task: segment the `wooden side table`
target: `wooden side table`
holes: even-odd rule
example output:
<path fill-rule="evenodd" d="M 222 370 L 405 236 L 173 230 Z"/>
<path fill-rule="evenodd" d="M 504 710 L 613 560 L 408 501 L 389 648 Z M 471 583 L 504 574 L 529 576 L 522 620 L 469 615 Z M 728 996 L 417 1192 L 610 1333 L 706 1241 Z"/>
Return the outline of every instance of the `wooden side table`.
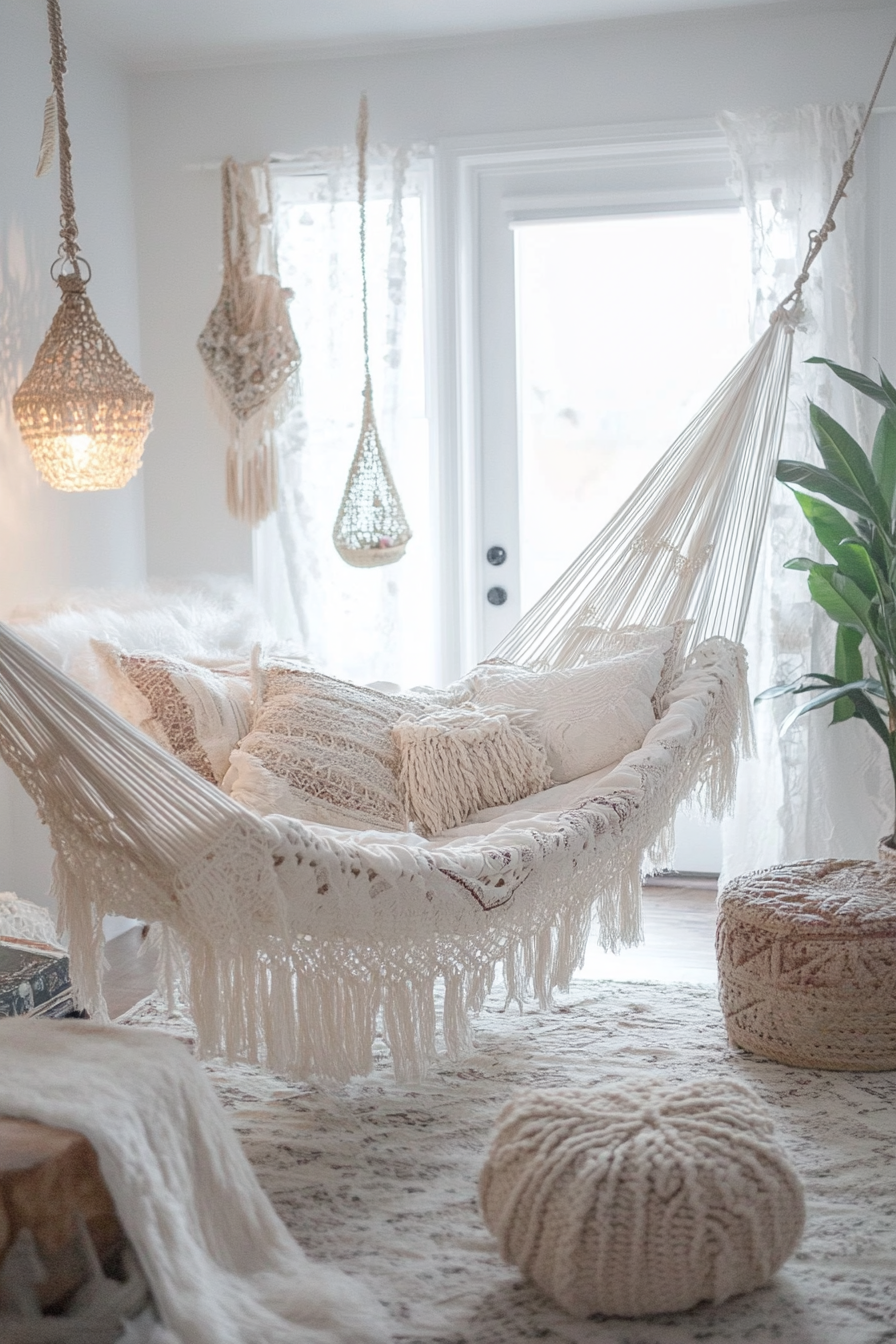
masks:
<path fill-rule="evenodd" d="M 110 1195 L 103 1180 L 95 1150 L 85 1137 L 74 1131 L 49 1127 L 34 1121 L 0 1116 L 0 1263 L 23 1227 L 31 1231 L 48 1275 L 37 1291 L 42 1308 L 58 1308 L 88 1278 L 77 1236 L 78 1218 L 83 1219 L 101 1262 L 107 1266 L 124 1250 L 125 1238 Z"/>

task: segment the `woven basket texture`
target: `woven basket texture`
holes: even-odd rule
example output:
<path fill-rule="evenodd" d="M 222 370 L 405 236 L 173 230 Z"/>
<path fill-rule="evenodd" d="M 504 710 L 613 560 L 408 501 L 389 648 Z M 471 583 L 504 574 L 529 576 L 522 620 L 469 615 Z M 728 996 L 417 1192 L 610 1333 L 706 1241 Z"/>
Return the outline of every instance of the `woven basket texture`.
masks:
<path fill-rule="evenodd" d="M 846 1070 L 896 1070 L 896 870 L 893 865 L 867 861 L 828 859 L 776 867 L 737 878 L 721 892 L 716 940 L 721 1002 L 731 1042 L 760 1056 L 794 1066 Z"/>
<path fill-rule="evenodd" d="M 55 488 L 67 491 L 115 489 L 127 483 L 138 471 L 152 418 L 153 395 L 122 357 L 101 326 L 80 277 L 64 276 L 59 281 L 63 298 L 30 371 L 13 399 L 14 412 L 23 438 L 42 476 Z"/>

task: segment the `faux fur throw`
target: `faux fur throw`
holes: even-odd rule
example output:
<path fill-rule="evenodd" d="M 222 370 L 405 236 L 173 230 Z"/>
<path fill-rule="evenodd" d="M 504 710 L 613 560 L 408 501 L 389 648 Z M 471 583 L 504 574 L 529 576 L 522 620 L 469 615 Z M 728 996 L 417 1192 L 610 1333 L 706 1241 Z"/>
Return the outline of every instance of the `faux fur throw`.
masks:
<path fill-rule="evenodd" d="M 0 1021 L 0 1112 L 83 1132 L 98 1152 L 101 1169 L 123 1225 L 149 1283 L 164 1328 L 157 1330 L 153 1344 L 382 1344 L 390 1337 L 383 1311 L 364 1287 L 340 1271 L 310 1261 L 292 1238 L 261 1189 L 233 1131 L 201 1069 L 181 1043 L 157 1033 L 74 1021 L 57 1022 L 16 1019 Z M 0 1319 L 0 1340 L 9 1338 Z"/>

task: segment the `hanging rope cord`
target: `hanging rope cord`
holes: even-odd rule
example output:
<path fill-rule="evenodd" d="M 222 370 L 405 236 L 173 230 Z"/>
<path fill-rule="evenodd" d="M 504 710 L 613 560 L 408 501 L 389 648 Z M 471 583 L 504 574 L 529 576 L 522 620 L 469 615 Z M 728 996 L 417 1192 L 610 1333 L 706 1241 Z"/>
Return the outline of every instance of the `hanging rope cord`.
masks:
<path fill-rule="evenodd" d="M 811 268 L 836 225 L 834 216 L 840 203 L 847 194 L 846 188 L 854 175 L 856 157 L 867 128 L 896 48 L 896 36 L 894 36 L 861 124 L 856 131 L 849 154 L 844 162 L 841 176 L 824 221 L 820 228 L 809 232 L 809 247 L 792 290 L 781 302 L 776 311 L 781 314 L 790 306 L 791 311 L 798 305 L 804 286 L 808 279 Z"/>
<path fill-rule="evenodd" d="M 60 219 L 60 234 L 61 240 L 57 262 L 69 262 L 75 275 L 80 277 L 81 265 L 88 265 L 80 255 L 71 168 L 71 145 L 64 96 L 64 79 L 67 55 L 58 0 L 47 0 L 47 7 L 51 52 L 50 62 L 55 102 L 58 140 L 61 214 Z"/>
<path fill-rule="evenodd" d="M 368 288 L 366 255 L 366 202 L 367 180 L 367 156 L 369 125 L 369 112 L 367 94 L 363 93 L 360 100 L 356 129 L 356 143 L 358 155 L 358 185 L 362 318 L 365 381 L 364 390 L 364 414 L 365 424 L 369 421 L 372 404 L 372 386 L 370 368 L 369 339 Z"/>

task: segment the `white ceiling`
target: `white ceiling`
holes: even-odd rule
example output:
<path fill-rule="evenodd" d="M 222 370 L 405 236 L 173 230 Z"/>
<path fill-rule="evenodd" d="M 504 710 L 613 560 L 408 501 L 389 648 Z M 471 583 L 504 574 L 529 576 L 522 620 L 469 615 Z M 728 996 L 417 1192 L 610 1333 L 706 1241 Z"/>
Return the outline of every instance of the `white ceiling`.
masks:
<path fill-rule="evenodd" d="M 100 46 L 116 59 L 132 67 L 178 67 L 248 61 L 338 45 L 438 37 L 699 10 L 726 10 L 747 4 L 806 10 L 840 7 L 844 0 L 62 0 L 63 21 L 69 36 Z"/>

